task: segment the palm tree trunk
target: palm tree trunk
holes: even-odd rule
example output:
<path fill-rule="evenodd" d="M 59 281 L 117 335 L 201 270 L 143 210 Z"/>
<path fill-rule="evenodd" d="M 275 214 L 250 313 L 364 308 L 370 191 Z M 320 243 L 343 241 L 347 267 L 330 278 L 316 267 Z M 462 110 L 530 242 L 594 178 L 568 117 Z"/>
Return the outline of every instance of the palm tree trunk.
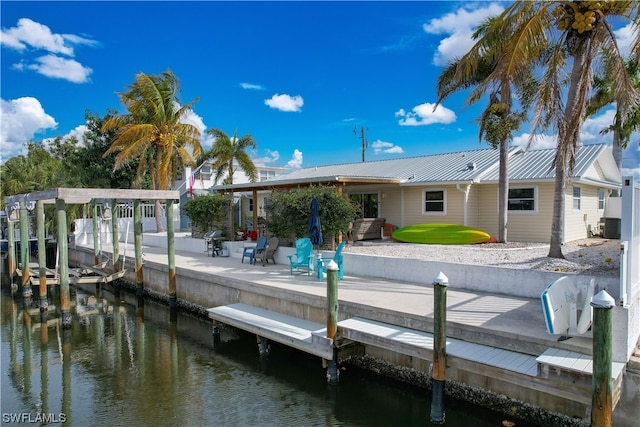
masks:
<path fill-rule="evenodd" d="M 564 228 L 564 224 L 563 217 L 565 201 L 565 186 L 566 182 L 565 177 L 565 164 L 566 160 L 562 154 L 562 150 L 557 150 L 555 160 L 556 164 L 553 208 L 551 233 L 549 257 L 558 258 L 564 258 L 562 251 L 562 239 Z"/>
<path fill-rule="evenodd" d="M 504 139 L 500 144 L 499 151 L 500 149 L 499 160 L 499 208 L 498 241 L 502 243 L 507 243 L 507 232 L 508 200 L 509 185 L 508 178 L 508 140 Z"/>

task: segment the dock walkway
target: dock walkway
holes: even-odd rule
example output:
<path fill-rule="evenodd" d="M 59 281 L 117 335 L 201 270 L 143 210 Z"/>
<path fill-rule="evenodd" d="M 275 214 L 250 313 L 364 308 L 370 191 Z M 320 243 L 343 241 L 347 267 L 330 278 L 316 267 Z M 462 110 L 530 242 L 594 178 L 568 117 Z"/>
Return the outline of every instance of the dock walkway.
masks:
<path fill-rule="evenodd" d="M 592 343 L 590 338 L 577 337 L 562 341 L 546 332 L 540 300 L 450 288 L 447 292 L 447 362 L 448 366 L 518 387 L 528 383 L 529 388 L 586 405 L 590 404 L 590 364 Z M 429 362 L 433 349 L 433 337 L 429 332 L 433 322 L 434 291 L 433 286 L 372 277 L 346 275 L 338 284 L 339 309 L 338 338 L 393 351 Z M 316 275 L 290 275 L 288 265 L 280 264 L 263 266 L 244 263 L 237 257 L 210 257 L 203 251 L 202 255 L 190 252 L 175 251 L 176 276 L 186 275 L 196 280 L 225 283 L 238 288 L 238 296 L 248 288 L 257 289 L 267 298 L 283 299 L 281 303 L 283 308 L 291 301 L 297 303 L 308 300 L 318 301 L 326 296 L 326 283 L 318 280 Z M 271 307 L 268 311 L 258 300 L 239 304 L 232 301 L 207 307 L 209 316 L 216 321 L 221 322 L 326 359 L 331 356 L 331 345 L 322 334 L 326 325 L 307 321 L 307 315 L 293 316 L 282 314 Z M 166 248 L 144 246 L 144 263 L 167 266 Z M 613 374 L 614 383 L 619 386 L 625 364 L 615 364 Z M 120 252 L 133 253 L 132 245 L 124 250 L 121 243 Z M 345 306 L 349 307 L 350 316 L 344 316 Z M 575 383 L 576 373 L 580 378 L 580 384 Z M 555 357 L 560 350 L 565 357 Z"/>

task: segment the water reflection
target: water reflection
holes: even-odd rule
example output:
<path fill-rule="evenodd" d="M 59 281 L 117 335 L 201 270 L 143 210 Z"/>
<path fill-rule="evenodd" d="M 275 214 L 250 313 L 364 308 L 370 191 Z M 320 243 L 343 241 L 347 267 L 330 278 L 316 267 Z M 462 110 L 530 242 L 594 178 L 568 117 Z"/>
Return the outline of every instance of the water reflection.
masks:
<path fill-rule="evenodd" d="M 272 425 L 283 426 L 428 426 L 430 404 L 427 391 L 387 382 L 351 367 L 341 373 L 339 386 L 329 386 L 319 359 L 273 343 L 268 363 L 261 363 L 258 357 L 255 337 L 222 328 L 221 343 L 214 349 L 210 320 L 180 313 L 173 319 L 167 307 L 148 301 L 139 306 L 136 296 L 125 292 L 117 293 L 104 289 L 71 289 L 73 322 L 71 328 L 61 329 L 53 297 L 49 303 L 49 311 L 44 313 L 4 292 L 2 300 L 2 414 L 26 414 L 32 418 L 40 416 L 41 425 L 238 426 Z M 505 417 L 476 407 L 447 401 L 446 426 L 500 426 Z M 527 426 L 519 420 L 516 425 Z"/>

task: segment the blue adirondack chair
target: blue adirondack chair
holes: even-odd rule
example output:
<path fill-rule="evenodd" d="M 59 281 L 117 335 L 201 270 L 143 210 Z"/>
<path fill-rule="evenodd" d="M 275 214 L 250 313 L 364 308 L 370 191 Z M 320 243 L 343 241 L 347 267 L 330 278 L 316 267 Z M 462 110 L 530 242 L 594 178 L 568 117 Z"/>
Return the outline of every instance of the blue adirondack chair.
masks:
<path fill-rule="evenodd" d="M 293 275 L 294 268 L 298 273 L 302 273 L 306 271 L 307 275 L 310 275 L 310 273 L 313 268 L 313 258 L 312 256 L 313 246 L 309 238 L 301 238 L 296 241 L 296 253 L 288 256 L 290 264 L 290 274 Z"/>
<path fill-rule="evenodd" d="M 249 247 L 244 247 L 243 252 L 241 263 L 243 263 L 245 257 L 248 257 L 250 264 L 254 264 L 254 260 L 256 256 L 266 249 L 267 239 L 264 235 L 258 238 L 255 246 Z"/>
<path fill-rule="evenodd" d="M 338 277 L 341 281 L 344 277 L 343 268 L 343 258 L 342 251 L 346 243 L 343 241 L 337 247 L 333 258 L 329 259 L 321 259 L 321 262 L 318 263 L 318 279 L 322 281 L 326 272 L 326 267 L 325 263 L 329 262 L 332 259 L 338 266 Z"/>

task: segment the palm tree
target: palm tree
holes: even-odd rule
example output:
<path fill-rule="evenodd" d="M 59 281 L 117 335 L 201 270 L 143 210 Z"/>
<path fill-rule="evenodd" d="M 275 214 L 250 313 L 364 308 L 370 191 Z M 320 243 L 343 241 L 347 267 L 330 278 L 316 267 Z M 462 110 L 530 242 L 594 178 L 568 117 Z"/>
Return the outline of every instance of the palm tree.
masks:
<path fill-rule="evenodd" d="M 499 148 L 499 189 L 498 242 L 507 242 L 508 188 L 508 145 L 512 137 L 513 131 L 517 130 L 526 117 L 526 107 L 531 100 L 533 84 L 533 77 L 529 74 L 518 80 L 506 75 L 500 80 L 493 82 L 487 80 L 496 67 L 498 58 L 496 52 L 489 52 L 484 49 L 486 39 L 480 44 L 476 44 L 472 51 L 476 48 L 480 48 L 484 51 L 479 55 L 469 53 L 449 65 L 440 75 L 437 83 L 438 105 L 448 96 L 457 91 L 475 88 L 464 103 L 467 104 L 476 103 L 490 88 L 489 103 L 479 119 L 480 128 L 479 133 L 479 139 L 485 138 L 493 148 Z M 516 90 L 524 107 L 524 112 L 512 112 L 512 80 L 515 80 Z M 493 17 L 483 22 L 474 33 L 473 37 L 476 41 L 492 26 L 497 18 Z M 502 49 L 501 43 L 509 37 L 505 36 L 496 38 L 491 44 L 492 49 L 498 52 Z"/>
<path fill-rule="evenodd" d="M 167 190 L 175 179 L 178 169 L 175 159 L 183 166 L 195 164 L 193 156 L 199 156 L 202 152 L 200 131 L 194 125 L 180 122 L 190 110 L 197 99 L 181 106 L 178 99 L 179 81 L 171 71 L 167 71 L 158 76 L 152 76 L 142 73 L 136 74 L 135 82 L 129 86 L 128 92 L 118 94 L 129 113 L 112 117 L 103 125 L 103 132 L 116 129 L 116 137 L 104 156 L 117 152 L 114 165 L 115 171 L 134 159 L 139 159 L 136 183 L 138 189 L 147 170 L 151 174 L 152 189 L 157 190 Z M 160 200 L 155 205 L 157 231 L 164 231 L 160 215 Z"/>
<path fill-rule="evenodd" d="M 499 81 L 505 76 L 518 76 L 533 67 L 542 56 L 546 58 L 542 68 L 542 82 L 539 86 L 534 108 L 533 135 L 551 127 L 558 133 L 555 159 L 555 184 L 549 257 L 564 258 L 561 247 L 564 227 L 563 218 L 565 191 L 567 176 L 573 171 L 580 130 L 585 119 L 588 95 L 591 89 L 594 62 L 606 51 L 614 80 L 613 98 L 617 103 L 624 121 L 628 112 L 638 104 L 638 96 L 627 74 L 609 21 L 614 18 L 624 18 L 638 24 L 638 4 L 631 1 L 595 2 L 556 0 L 540 2 L 514 1 L 487 31 L 480 44 L 485 42 L 484 49 L 478 49 L 472 54 L 478 57 L 484 52 L 490 51 L 496 37 L 511 31 L 511 36 L 504 45 L 495 68 L 488 80 Z M 562 86 L 563 72 L 569 66 L 568 87 L 564 103 Z M 640 50 L 640 41 L 636 35 L 632 55 L 637 55 Z"/>
<path fill-rule="evenodd" d="M 221 129 L 215 128 L 206 131 L 207 134 L 213 136 L 215 141 L 211 149 L 202 155 L 201 161 L 213 160 L 212 166 L 215 172 L 214 179 L 215 185 L 224 178 L 224 183 L 232 185 L 235 168 L 235 162 L 243 170 L 250 182 L 254 182 L 258 180 L 257 170 L 246 149 L 251 148 L 255 149 L 257 146 L 255 141 L 249 133 L 237 139 L 237 132 L 236 130 L 231 138 Z M 230 190 L 230 199 L 231 237 L 235 232 L 233 215 L 234 205 L 233 190 Z"/>
<path fill-rule="evenodd" d="M 608 127 L 603 129 L 601 133 L 613 132 L 613 137 L 612 152 L 618 168 L 621 169 L 622 163 L 622 151 L 628 147 L 632 134 L 640 129 L 640 107 L 636 105 L 627 115 L 626 120 L 622 120 L 621 112 L 617 108 L 613 124 Z M 614 102 L 612 85 L 615 80 L 611 74 L 611 70 L 605 66 L 603 76 L 596 76 L 594 79 L 594 87 L 596 90 L 587 107 L 587 115 L 590 116 L 597 113 L 607 106 Z M 636 90 L 640 90 L 640 63 L 636 60 L 625 61 L 625 68 L 631 79 Z"/>

